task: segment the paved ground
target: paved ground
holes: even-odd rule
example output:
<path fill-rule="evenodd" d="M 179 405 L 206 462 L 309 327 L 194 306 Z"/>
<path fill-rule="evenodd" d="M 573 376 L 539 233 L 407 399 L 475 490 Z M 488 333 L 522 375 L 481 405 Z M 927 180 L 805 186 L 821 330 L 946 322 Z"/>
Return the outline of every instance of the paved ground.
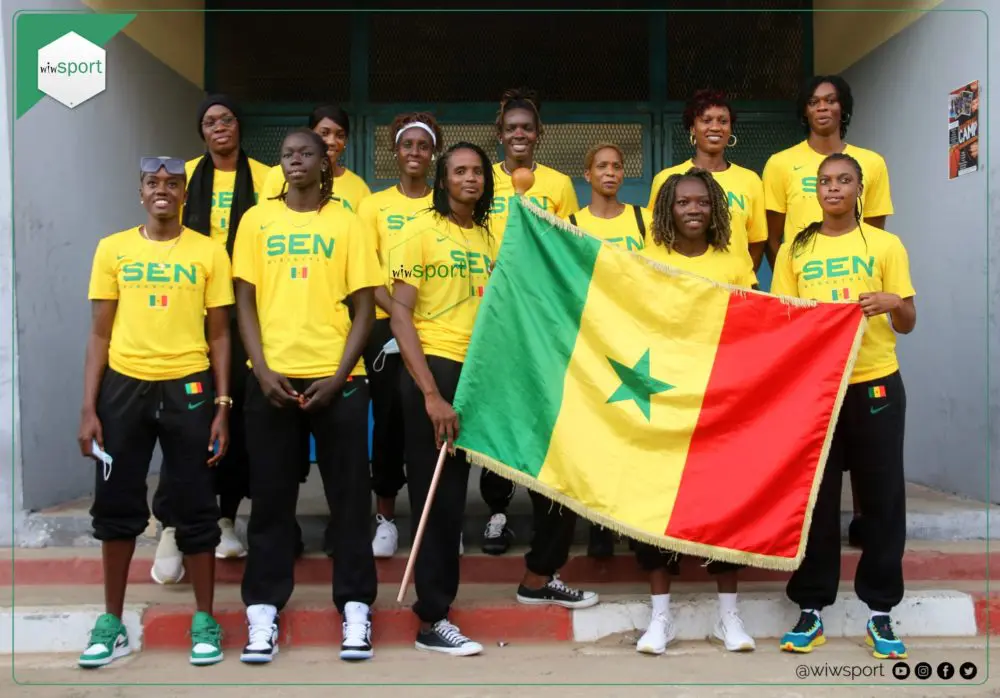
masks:
<path fill-rule="evenodd" d="M 591 645 L 562 644 L 489 646 L 482 657 L 459 659 L 421 653 L 408 648 L 380 649 L 374 661 L 355 665 L 340 662 L 328 649 L 292 649 L 279 656 L 271 666 L 246 667 L 232 654 L 220 665 L 204 668 L 191 667 L 182 653 L 145 652 L 95 672 L 76 669 L 73 655 L 35 655 L 15 658 L 12 673 L 2 672 L 0 695 L 78 698 L 173 696 L 205 696 L 205 684 L 231 684 L 211 689 L 212 698 L 245 697 L 248 689 L 234 685 L 285 684 L 281 696 L 331 695 L 331 685 L 351 683 L 350 696 L 382 696 L 400 692 L 386 684 L 409 685 L 404 695 L 456 698 L 467 696 L 623 696 L 696 696 L 848 696 L 963 696 L 998 695 L 999 679 L 982 684 L 987 675 L 985 642 L 978 640 L 930 639 L 910 642 L 910 678 L 903 682 L 892 677 L 894 663 L 874 660 L 857 642 L 834 639 L 807 658 L 785 654 L 763 643 L 756 653 L 735 655 L 703 642 L 682 643 L 662 657 L 639 656 L 629 645 L 633 638 L 616 637 Z M 926 681 L 917 680 L 912 673 L 918 662 L 928 661 L 935 671 L 944 660 L 955 666 L 955 675 L 945 683 L 935 675 Z M 962 680 L 957 671 L 964 662 L 974 662 L 978 672 L 973 682 Z M 845 678 L 851 671 L 876 678 Z M 803 672 L 819 676 L 801 681 L 796 675 Z M 154 689 L 136 683 L 160 683 Z"/>

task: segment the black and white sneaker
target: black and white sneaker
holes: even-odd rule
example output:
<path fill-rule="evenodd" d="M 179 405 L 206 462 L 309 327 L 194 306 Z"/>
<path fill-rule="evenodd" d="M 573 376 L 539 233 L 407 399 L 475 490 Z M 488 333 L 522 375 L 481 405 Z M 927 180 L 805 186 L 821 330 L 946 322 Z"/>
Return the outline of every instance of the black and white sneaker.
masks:
<path fill-rule="evenodd" d="M 342 628 L 342 642 L 340 654 L 340 658 L 344 660 L 362 660 L 371 659 L 374 653 L 371 641 L 371 612 L 368 605 L 360 602 L 348 602 L 344 609 L 344 620 Z"/>
<path fill-rule="evenodd" d="M 523 604 L 534 605 L 552 604 L 572 609 L 579 609 L 586 608 L 596 605 L 599 601 L 598 593 L 575 589 L 568 586 L 559 579 L 558 575 L 554 575 L 541 589 L 530 589 L 520 584 L 517 593 L 517 601 Z"/>
<path fill-rule="evenodd" d="M 244 648 L 240 658 L 242 662 L 254 664 L 271 662 L 273 658 L 278 652 L 278 643 L 279 631 L 277 611 L 275 607 L 270 605 L 252 605 L 247 608 L 248 636 L 248 642 Z"/>
<path fill-rule="evenodd" d="M 462 635 L 458 627 L 445 620 L 440 620 L 434 624 L 429 631 L 418 631 L 415 647 L 419 650 L 439 652 L 454 656 L 469 656 L 481 653 L 483 649 L 482 645 Z"/>
<path fill-rule="evenodd" d="M 508 527 L 506 514 L 500 513 L 492 515 L 486 525 L 483 536 L 482 549 L 484 553 L 492 555 L 502 555 L 507 551 L 513 538 L 513 531 Z"/>

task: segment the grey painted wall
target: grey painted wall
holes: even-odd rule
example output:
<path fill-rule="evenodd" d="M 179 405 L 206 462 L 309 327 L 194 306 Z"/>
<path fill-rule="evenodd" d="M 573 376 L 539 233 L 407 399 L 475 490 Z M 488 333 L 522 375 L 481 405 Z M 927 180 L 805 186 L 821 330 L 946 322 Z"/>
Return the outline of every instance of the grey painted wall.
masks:
<path fill-rule="evenodd" d="M 82 388 L 82 370 L 90 307 L 86 299 L 91 259 L 98 239 L 144 220 L 138 194 L 138 158 L 145 154 L 172 154 L 188 158 L 200 151 L 194 114 L 203 93 L 121 33 L 107 44 L 107 91 L 72 110 L 46 97 L 14 125 L 14 241 L 17 324 L 21 456 L 23 463 L 23 507 L 31 511 L 86 494 L 93 488 L 93 467 L 80 456 L 75 442 Z M 6 30 L 17 7 L 4 1 L 2 11 Z M 49 7 L 81 6 L 77 3 L 48 3 Z M 38 10 L 41 2 L 18 3 Z"/>
<path fill-rule="evenodd" d="M 5 71 L 0 71 L 0 154 L 0 545 L 10 545 L 23 517 L 21 474 L 19 459 L 14 450 L 18 440 L 13 437 L 17 432 L 15 407 L 18 400 L 18 391 L 15 376 L 16 345 L 13 339 L 14 303 L 13 271 L 11 253 L 11 220 L 9 214 L 11 202 L 11 181 L 8 96 L 9 81 Z M 6 55 L 8 43 L 7 38 L 0 32 L 0 56 Z"/>
<path fill-rule="evenodd" d="M 980 12 L 933 11 L 843 73 L 853 89 L 856 104 L 848 141 L 877 150 L 887 159 L 896 213 L 886 226 L 901 237 L 908 250 L 915 288 L 918 319 L 915 333 L 899 339 L 898 349 L 908 398 L 905 468 L 910 481 L 982 499 L 1000 500 L 1000 376 L 996 370 L 987 380 L 987 359 L 997 368 L 997 309 L 1000 305 L 997 222 L 1000 218 L 997 194 L 988 201 L 986 165 L 996 191 L 1000 158 L 992 137 L 1000 132 L 1000 120 L 985 112 L 991 94 L 987 81 L 987 16 Z M 987 147 L 980 146 L 980 172 L 948 180 L 947 98 L 950 91 L 977 79 L 981 82 L 980 123 L 986 123 Z M 992 472 L 987 490 L 988 435 L 992 432 Z M 977 3 L 945 2 L 939 10 L 975 7 Z M 994 36 L 991 65 L 1000 66 L 997 41 Z M 990 205 L 992 234 L 988 236 L 987 219 Z"/>

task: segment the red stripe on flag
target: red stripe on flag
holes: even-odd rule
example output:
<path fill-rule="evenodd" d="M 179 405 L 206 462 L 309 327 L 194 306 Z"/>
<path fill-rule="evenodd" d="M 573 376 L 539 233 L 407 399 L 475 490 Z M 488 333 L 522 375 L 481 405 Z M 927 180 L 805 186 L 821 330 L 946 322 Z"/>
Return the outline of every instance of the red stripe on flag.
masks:
<path fill-rule="evenodd" d="M 857 332 L 862 310 L 855 304 L 823 304 L 811 309 L 788 306 L 763 296 L 733 294 L 731 299 L 695 432 L 692 437 L 673 511 L 665 531 L 666 536 L 758 554 L 793 558 L 797 553 L 815 470 L 823 445 L 847 357 Z"/>

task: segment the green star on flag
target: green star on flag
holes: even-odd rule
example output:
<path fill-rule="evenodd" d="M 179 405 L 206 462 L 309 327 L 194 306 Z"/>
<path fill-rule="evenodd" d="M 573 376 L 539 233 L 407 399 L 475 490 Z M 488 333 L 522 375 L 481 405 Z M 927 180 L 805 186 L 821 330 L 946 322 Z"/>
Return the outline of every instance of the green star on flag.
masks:
<path fill-rule="evenodd" d="M 648 421 L 650 421 L 650 396 L 666 391 L 676 387 L 650 377 L 650 352 L 648 348 L 643 355 L 633 367 L 629 367 L 616 361 L 610 357 L 608 359 L 622 383 L 608 399 L 606 404 L 632 399 Z"/>

